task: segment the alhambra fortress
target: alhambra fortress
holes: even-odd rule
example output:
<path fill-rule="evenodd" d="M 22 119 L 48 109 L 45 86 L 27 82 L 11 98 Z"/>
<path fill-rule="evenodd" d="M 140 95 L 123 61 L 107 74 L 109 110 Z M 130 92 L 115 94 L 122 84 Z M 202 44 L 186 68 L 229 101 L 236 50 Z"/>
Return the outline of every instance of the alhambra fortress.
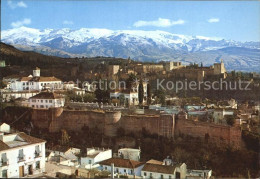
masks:
<path fill-rule="evenodd" d="M 157 134 L 169 138 L 180 135 L 187 135 L 200 138 L 205 139 L 205 136 L 209 136 L 209 141 L 218 142 L 228 144 L 233 146 L 240 147 L 242 143 L 241 138 L 241 132 L 240 128 L 205 122 L 188 120 L 185 114 L 174 115 L 170 114 L 123 114 L 119 111 L 98 111 L 92 110 L 88 111 L 84 110 L 69 110 L 61 108 L 50 108 L 49 110 L 41 109 L 32 110 L 31 117 L 33 124 L 39 128 L 46 129 L 50 132 L 58 132 L 62 129 L 65 129 L 69 131 L 77 131 L 81 130 L 83 126 L 87 126 L 92 129 L 96 127 L 103 132 L 105 136 L 112 137 L 116 137 L 116 132 L 119 127 L 123 128 L 127 132 L 140 132 L 143 128 L 152 134 Z"/>

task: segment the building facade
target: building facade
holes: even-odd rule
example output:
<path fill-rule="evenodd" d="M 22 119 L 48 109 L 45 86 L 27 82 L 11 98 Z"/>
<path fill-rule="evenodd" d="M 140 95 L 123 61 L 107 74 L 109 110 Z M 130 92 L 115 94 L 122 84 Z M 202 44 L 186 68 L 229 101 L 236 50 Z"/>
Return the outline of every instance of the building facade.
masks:
<path fill-rule="evenodd" d="M 65 99 L 64 97 L 53 92 L 42 92 L 30 98 L 29 99 L 29 107 L 30 107 L 38 109 L 45 109 L 52 108 L 63 107 L 65 103 Z"/>
<path fill-rule="evenodd" d="M 45 172 L 45 145 L 46 141 L 27 135 L 22 132 L 18 133 L 8 134 L 0 133 L 0 155 L 1 159 L 0 166 L 0 178 L 18 178 Z"/>

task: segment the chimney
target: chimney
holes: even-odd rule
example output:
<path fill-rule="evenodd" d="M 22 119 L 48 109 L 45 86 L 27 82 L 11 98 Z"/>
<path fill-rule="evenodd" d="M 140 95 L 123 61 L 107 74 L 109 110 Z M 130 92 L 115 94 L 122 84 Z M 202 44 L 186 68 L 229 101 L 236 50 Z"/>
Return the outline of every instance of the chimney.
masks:
<path fill-rule="evenodd" d="M 111 178 L 114 179 L 114 163 L 111 163 Z"/>

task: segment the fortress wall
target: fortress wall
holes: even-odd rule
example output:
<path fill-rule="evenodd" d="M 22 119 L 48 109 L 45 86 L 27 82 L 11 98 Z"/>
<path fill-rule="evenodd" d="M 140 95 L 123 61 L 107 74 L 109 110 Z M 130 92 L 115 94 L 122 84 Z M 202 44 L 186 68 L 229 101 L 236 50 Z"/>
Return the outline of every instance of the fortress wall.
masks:
<path fill-rule="evenodd" d="M 119 123 L 119 126 L 125 129 L 126 132 L 138 132 L 142 130 L 142 128 L 145 128 L 149 133 L 153 134 L 153 133 L 161 135 L 167 137 L 172 137 L 174 134 L 174 116 L 170 115 L 155 115 L 151 116 L 145 115 L 125 115 L 127 116 L 122 116 L 122 117 Z"/>
<path fill-rule="evenodd" d="M 112 137 L 116 136 L 117 128 L 122 127 L 127 133 L 134 132 L 138 132 L 145 128 L 148 132 L 152 134 L 156 134 L 170 138 L 174 136 L 174 132 L 177 135 L 182 134 L 189 135 L 195 137 L 199 137 L 205 140 L 205 134 L 209 134 L 209 141 L 214 141 L 221 142 L 232 145 L 237 146 L 241 146 L 241 131 L 238 127 L 234 127 L 219 125 L 211 123 L 181 119 L 180 119 L 175 123 L 175 119 L 173 115 L 167 115 L 163 114 L 159 115 L 121 115 L 121 112 L 103 112 L 91 111 L 59 110 L 61 109 L 41 110 L 37 109 L 32 111 L 32 121 L 35 126 L 41 128 L 48 128 L 50 132 L 59 132 L 62 128 L 71 131 L 81 131 L 82 127 L 85 125 L 92 129 L 96 127 L 100 130 L 103 131 L 106 136 L 110 136 Z"/>
<path fill-rule="evenodd" d="M 239 128 L 214 124 L 205 122 L 186 120 L 181 120 L 181 119 L 176 122 L 176 126 L 175 130 L 177 135 L 182 134 L 183 134 L 195 137 L 199 137 L 205 139 L 205 135 L 208 134 L 209 136 L 209 140 L 212 141 L 219 142 L 223 142 L 227 144 L 238 146 L 238 147 L 241 146 L 241 132 Z"/>

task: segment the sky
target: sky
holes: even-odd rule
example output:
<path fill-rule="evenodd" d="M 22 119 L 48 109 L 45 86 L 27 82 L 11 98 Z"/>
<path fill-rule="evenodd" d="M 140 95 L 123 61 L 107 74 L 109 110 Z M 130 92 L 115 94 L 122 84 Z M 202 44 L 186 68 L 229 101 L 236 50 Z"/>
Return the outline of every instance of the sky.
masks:
<path fill-rule="evenodd" d="M 260 41 L 260 1 L 168 1 L 160 1 L 138 0 L 132 1 L 128 0 L 100 1 L 88 1 L 80 0 L 76 1 L 62 0 L 1 0 L 1 30 L 5 30 L 24 26 L 43 30 L 47 28 L 53 29 L 68 28 L 72 29 L 89 28 L 102 28 L 114 30 L 159 30 L 166 31 L 171 33 L 187 35 L 198 35 L 202 36 L 223 38 L 227 40 L 248 41 Z"/>

